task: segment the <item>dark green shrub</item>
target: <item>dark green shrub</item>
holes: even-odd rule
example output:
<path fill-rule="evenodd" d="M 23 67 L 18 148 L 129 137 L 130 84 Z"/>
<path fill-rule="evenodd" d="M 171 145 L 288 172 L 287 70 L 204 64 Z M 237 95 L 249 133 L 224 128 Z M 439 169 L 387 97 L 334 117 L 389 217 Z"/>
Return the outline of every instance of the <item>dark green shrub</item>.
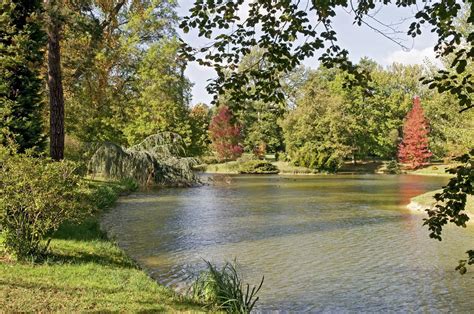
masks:
<path fill-rule="evenodd" d="M 8 252 L 14 254 L 17 259 L 36 259 L 42 256 L 47 250 L 49 241 L 44 241 L 47 235 L 58 229 L 61 223 L 67 220 L 74 221 L 82 218 L 91 210 L 87 205 L 86 189 L 80 176 L 74 174 L 78 164 L 66 161 L 54 162 L 48 159 L 34 158 L 26 154 L 17 155 L 13 154 L 1 161 L 0 170 L 0 223 L 4 238 L 4 244 Z"/>
<path fill-rule="evenodd" d="M 277 167 L 271 163 L 267 161 L 259 160 L 251 160 L 246 162 L 240 163 L 239 168 L 239 173 L 244 174 L 277 174 L 279 171 Z"/>
<path fill-rule="evenodd" d="M 250 313 L 259 299 L 257 295 L 262 286 L 265 278 L 263 276 L 259 286 L 255 286 L 250 289 L 250 284 L 243 284 L 243 281 L 236 268 L 235 263 L 225 263 L 223 267 L 219 269 L 214 265 L 208 261 L 206 261 L 207 270 L 201 273 L 195 281 L 192 287 L 193 296 L 197 301 L 230 313 Z"/>
<path fill-rule="evenodd" d="M 304 143 L 306 144 L 293 152 L 289 158 L 295 166 L 300 166 L 321 171 L 332 172 L 336 172 L 343 165 L 344 155 L 344 151 L 336 149 L 323 149 L 312 143 Z"/>
<path fill-rule="evenodd" d="M 401 173 L 399 164 L 394 160 L 392 160 L 387 163 L 385 173 L 390 174 L 399 174 Z"/>

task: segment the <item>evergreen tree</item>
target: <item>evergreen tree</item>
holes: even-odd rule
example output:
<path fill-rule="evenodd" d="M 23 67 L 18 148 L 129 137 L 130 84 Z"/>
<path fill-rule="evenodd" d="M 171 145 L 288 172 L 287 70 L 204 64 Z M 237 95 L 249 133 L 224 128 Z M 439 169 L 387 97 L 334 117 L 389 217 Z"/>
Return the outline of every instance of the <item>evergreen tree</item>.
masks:
<path fill-rule="evenodd" d="M 20 151 L 30 148 L 42 149 L 45 138 L 43 132 L 41 114 L 43 106 L 41 93 L 42 84 L 39 72 L 44 59 L 43 49 L 46 37 L 40 22 L 40 10 L 43 2 L 39 0 L 17 0 L 13 1 L 0 2 L 0 115 L 0 143 L 5 144 L 7 137 L 11 137 L 19 146 Z"/>
<path fill-rule="evenodd" d="M 242 155 L 243 149 L 240 142 L 241 138 L 241 129 L 239 125 L 232 123 L 233 116 L 230 110 L 227 106 L 222 106 L 218 108 L 217 114 L 212 118 L 209 128 L 209 135 L 212 143 L 212 147 L 216 153 L 218 158 L 222 160 L 234 160 Z"/>
<path fill-rule="evenodd" d="M 410 168 L 416 169 L 424 165 L 432 155 L 428 147 L 429 139 L 428 140 L 429 128 L 428 123 L 426 119 L 420 102 L 420 98 L 416 96 L 413 101 L 413 108 L 407 115 L 403 129 L 403 138 L 402 142 L 399 146 L 398 157 L 401 162 L 409 164 Z"/>

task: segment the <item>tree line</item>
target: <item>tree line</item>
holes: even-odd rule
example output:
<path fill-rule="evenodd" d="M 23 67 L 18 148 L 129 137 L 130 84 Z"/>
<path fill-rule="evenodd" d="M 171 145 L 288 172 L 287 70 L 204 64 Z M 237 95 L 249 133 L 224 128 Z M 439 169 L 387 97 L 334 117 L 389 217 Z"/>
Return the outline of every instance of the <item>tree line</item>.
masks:
<path fill-rule="evenodd" d="M 191 82 L 184 76 L 186 61 L 179 57 L 178 50 L 180 46 L 176 34 L 176 1 L 127 1 L 42 1 L 7 1 L 0 4 L 2 23 L 0 33 L 2 60 L 0 67 L 0 97 L 1 101 L 0 140 L 4 145 L 9 139 L 19 143 L 21 152 L 27 149 L 44 150 L 48 137 L 51 144 L 66 134 L 66 141 L 71 140 L 83 143 L 111 141 L 119 144 L 134 145 L 143 140 L 146 136 L 163 131 L 171 131 L 181 134 L 186 139 L 189 150 L 193 152 L 191 122 L 194 116 L 189 111 Z M 51 107 L 45 106 L 50 101 Z"/>
<path fill-rule="evenodd" d="M 188 62 L 181 55 L 177 29 L 176 1 L 98 1 L 51 2 L 44 4 L 40 1 L 13 1 L 2 4 L 3 27 L 1 32 L 2 54 L 0 95 L 2 102 L 0 133 L 2 144 L 13 138 L 22 149 L 44 149 L 48 132 L 59 132 L 57 124 L 63 114 L 66 139 L 66 154 L 76 146 L 86 143 L 109 142 L 129 146 L 137 144 L 150 135 L 166 131 L 176 133 L 183 138 L 188 156 L 215 156 L 221 160 L 236 159 L 243 151 L 261 157 L 267 154 L 274 154 L 297 165 L 334 172 L 347 157 L 354 161 L 370 158 L 395 159 L 401 138 L 404 118 L 411 107 L 413 95 L 419 95 L 429 123 L 431 152 L 436 159 L 456 156 L 474 145 L 472 137 L 473 121 L 472 111 L 460 116 L 455 108 L 456 96 L 443 94 L 420 83 L 420 78 L 438 71 L 433 65 L 416 66 L 392 65 L 385 68 L 364 57 L 356 66 L 370 75 L 371 79 L 366 85 L 350 84 L 357 78 L 350 71 L 322 66 L 314 70 L 300 66 L 288 73 L 278 72 L 276 91 L 284 95 L 284 100 L 235 98 L 233 89 L 229 88 L 220 95 L 217 107 L 201 104 L 191 106 L 191 82 L 183 75 Z M 253 48 L 238 65 L 237 73 L 264 73 L 269 65 L 261 60 L 266 50 Z M 60 70 L 51 66 L 51 27 L 58 33 L 56 40 L 60 48 Z M 248 74 L 241 88 L 254 93 L 259 91 L 258 79 Z M 64 112 L 57 106 L 45 107 L 46 102 L 61 102 L 63 96 Z M 50 81 L 57 76 L 61 85 Z M 447 67 L 451 59 L 447 56 L 444 61 Z M 472 74 L 473 68 L 470 64 L 466 70 Z M 49 85 L 44 82 L 49 75 Z M 48 115 L 51 122 L 48 128 Z"/>
<path fill-rule="evenodd" d="M 420 96 L 422 107 L 429 122 L 429 146 L 434 159 L 452 158 L 465 152 L 474 145 L 474 117 L 471 111 L 461 115 L 453 104 L 457 101 L 453 95 L 442 94 L 421 84 L 419 79 L 436 69 L 431 65 L 409 65 L 393 64 L 385 68 L 370 59 L 362 58 L 358 65 L 366 70 L 372 78 L 367 87 L 348 85 L 353 75 L 343 70 L 321 66 L 315 70 L 298 67 L 292 74 L 281 77 L 282 92 L 286 94 L 287 101 L 278 103 L 257 101 L 239 102 L 222 100 L 233 114 L 234 124 L 240 127 L 240 144 L 245 152 L 254 153 L 259 156 L 269 153 L 276 153 L 282 158 L 301 166 L 330 171 L 337 170 L 346 158 L 353 161 L 378 158 L 383 159 L 396 159 L 399 145 L 402 139 L 403 124 L 412 106 L 414 95 Z M 226 159 L 225 154 L 220 154 Z"/>

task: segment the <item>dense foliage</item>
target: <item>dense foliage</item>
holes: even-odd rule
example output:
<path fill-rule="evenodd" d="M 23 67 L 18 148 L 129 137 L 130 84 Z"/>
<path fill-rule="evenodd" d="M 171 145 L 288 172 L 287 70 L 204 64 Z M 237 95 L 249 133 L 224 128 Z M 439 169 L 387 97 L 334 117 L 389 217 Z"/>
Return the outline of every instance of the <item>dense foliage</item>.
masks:
<path fill-rule="evenodd" d="M 410 169 L 416 169 L 424 165 L 426 165 L 432 155 L 429 149 L 429 141 L 428 137 L 429 133 L 429 126 L 422 109 L 419 97 L 414 97 L 413 107 L 407 115 L 403 128 L 403 139 L 399 146 L 398 156 L 400 161 L 409 164 Z"/>
<path fill-rule="evenodd" d="M 45 139 L 41 115 L 44 103 L 41 94 L 43 87 L 43 82 L 39 74 L 44 56 L 45 35 L 42 28 L 41 17 L 42 0 L 25 0 L 21 1 L 1 1 L 0 6 L 0 144 L 7 144 L 7 137 L 13 138 L 21 151 L 31 148 L 43 149 Z"/>
<path fill-rule="evenodd" d="M 26 259 L 36 259 L 45 254 L 48 247 L 49 241 L 45 242 L 45 238 L 58 228 L 63 222 L 83 218 L 88 209 L 83 181 L 75 172 L 77 165 L 70 161 L 54 162 L 48 159 L 31 157 L 27 154 L 11 154 L 2 160 L 0 167 L 0 223 L 5 239 L 5 245 L 7 250 L 21 260 Z"/>
<path fill-rule="evenodd" d="M 425 225 L 428 225 L 430 232 L 430 237 L 442 241 L 441 235 L 444 227 L 448 222 L 453 223 L 458 226 L 466 228 L 466 224 L 469 218 L 465 211 L 467 195 L 474 195 L 474 149 L 468 153 L 456 159 L 463 164 L 447 171 L 455 175 L 443 189 L 441 193 L 437 193 L 434 197 L 437 203 L 433 209 L 427 209 L 429 218 L 425 219 Z M 467 251 L 468 256 L 468 260 L 461 260 L 459 265 L 456 269 L 463 275 L 466 271 L 466 264 L 470 265 L 474 264 L 474 250 Z"/>
<path fill-rule="evenodd" d="M 150 135 L 166 131 L 170 131 L 180 134 L 187 146 L 191 144 L 188 111 L 190 84 L 184 75 L 185 63 L 177 57 L 178 45 L 173 27 L 177 19 L 174 9 L 176 5 L 176 1 L 109 1 L 98 0 L 90 1 L 68 2 L 64 7 L 65 22 L 63 47 L 67 132 L 82 141 L 89 142 L 98 142 L 109 141 L 123 145 L 135 145 Z"/>
<path fill-rule="evenodd" d="M 352 13 L 355 24 L 359 26 L 363 24 L 378 30 L 372 23 L 381 23 L 376 16 L 381 7 L 392 5 L 399 8 L 410 8 L 417 14 L 407 31 L 408 36 L 416 37 L 422 33 L 422 24 L 428 25 L 438 36 L 438 41 L 434 49 L 438 56 L 445 56 L 455 53 L 449 68 L 455 69 L 455 73 L 449 73 L 445 70 L 439 70 L 433 77 L 427 78 L 425 82 L 440 92 L 449 91 L 455 95 L 461 107 L 465 109 L 472 107 L 471 95 L 474 88 L 474 82 L 469 74 L 465 72 L 466 67 L 474 58 L 474 32 L 465 33 L 457 27 L 454 18 L 464 13 L 460 1 L 425 2 L 423 6 L 419 6 L 416 1 L 385 1 L 371 0 L 355 2 L 349 0 L 333 1 L 313 1 L 281 0 L 271 1 L 259 0 L 248 3 L 242 0 L 236 1 L 210 1 L 196 0 L 189 14 L 180 25 L 185 33 L 196 28 L 200 37 L 205 37 L 210 43 L 204 47 L 196 48 L 186 45 L 184 54 L 192 60 L 196 60 L 201 64 L 213 67 L 219 76 L 208 88 L 218 101 L 218 95 L 226 91 L 231 91 L 233 100 L 251 99 L 269 101 L 281 101 L 284 97 L 278 77 L 283 72 L 288 73 L 308 57 L 312 57 L 318 49 L 323 51 L 319 59 L 323 65 L 330 67 L 336 66 L 355 75 L 350 84 L 366 85 L 368 76 L 364 69 L 354 65 L 348 58 L 348 51 L 339 46 L 336 32 L 333 26 L 334 18 L 339 12 L 348 11 Z M 243 72 L 237 70 L 239 64 L 251 51 L 256 46 L 265 50 L 260 61 L 266 63 L 265 69 L 258 69 L 251 68 Z M 474 7 L 467 7 L 467 22 L 474 25 Z M 250 91 L 245 88 L 250 76 L 255 79 L 255 89 Z M 249 12 L 244 20 L 239 16 L 246 5 Z M 395 39 L 379 30 L 380 33 L 396 42 Z M 467 5 L 470 0 L 462 0 Z"/>

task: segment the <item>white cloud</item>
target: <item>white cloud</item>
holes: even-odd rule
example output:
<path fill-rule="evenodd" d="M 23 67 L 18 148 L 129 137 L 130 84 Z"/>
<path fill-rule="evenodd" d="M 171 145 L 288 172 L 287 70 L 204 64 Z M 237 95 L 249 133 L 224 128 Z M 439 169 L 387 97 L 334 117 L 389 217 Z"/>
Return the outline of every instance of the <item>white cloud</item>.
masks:
<path fill-rule="evenodd" d="M 383 59 L 383 63 L 387 65 L 394 63 L 399 63 L 407 65 L 423 64 L 427 61 L 441 68 L 442 64 L 436 57 L 433 47 L 428 47 L 423 49 L 412 49 L 409 51 L 399 50 L 393 52 Z"/>

